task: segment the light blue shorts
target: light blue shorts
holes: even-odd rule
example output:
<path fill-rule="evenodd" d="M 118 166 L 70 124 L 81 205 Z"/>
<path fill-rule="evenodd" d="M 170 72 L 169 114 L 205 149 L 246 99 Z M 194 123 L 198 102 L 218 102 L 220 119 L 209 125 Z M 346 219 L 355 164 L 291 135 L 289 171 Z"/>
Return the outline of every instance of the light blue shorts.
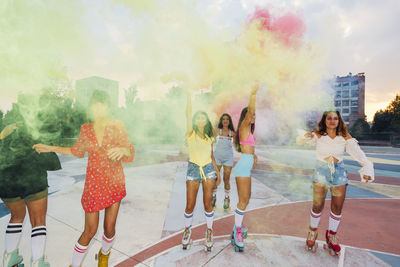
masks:
<path fill-rule="evenodd" d="M 348 176 L 343 161 L 334 164 L 334 172 L 332 173 L 328 166 L 328 163 L 317 160 L 316 166 L 314 170 L 313 179 L 314 182 L 318 182 L 319 183 L 324 184 L 328 187 L 334 186 L 338 186 L 348 184 Z"/>
<path fill-rule="evenodd" d="M 235 177 L 250 177 L 251 175 L 251 171 L 253 167 L 254 161 L 254 155 L 252 154 L 246 154 L 242 153 L 241 156 L 240 160 L 238 161 L 233 169 Z"/>
<path fill-rule="evenodd" d="M 202 178 L 200 173 L 200 169 L 199 165 L 196 164 L 189 161 L 188 164 L 186 179 L 188 181 L 201 181 L 205 179 L 203 178 Z M 216 179 L 217 177 L 215 169 L 214 171 L 213 163 L 210 163 L 202 167 L 203 169 L 204 174 L 207 180 L 208 179 Z"/>

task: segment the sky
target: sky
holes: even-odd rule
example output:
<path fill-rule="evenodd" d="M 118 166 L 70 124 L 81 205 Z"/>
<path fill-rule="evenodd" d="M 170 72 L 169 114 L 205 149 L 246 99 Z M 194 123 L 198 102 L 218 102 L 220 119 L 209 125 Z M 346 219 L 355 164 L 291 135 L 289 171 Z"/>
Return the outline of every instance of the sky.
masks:
<path fill-rule="evenodd" d="M 346 1 L 342 0 L 263 1 L 259 0 L 194 0 L 185 2 L 196 6 L 197 13 L 213 31 L 211 35 L 218 35 L 218 39 L 231 42 L 239 36 L 245 22 L 256 7 L 265 7 L 277 13 L 292 12 L 302 18 L 306 26 L 304 39 L 314 45 L 319 46 L 327 62 L 324 66 L 326 77 L 343 76 L 350 72 L 355 73 L 366 72 L 366 110 L 367 120 L 371 121 L 376 110 L 385 108 L 400 90 L 400 76 L 394 72 L 400 68 L 400 53 L 396 52 L 400 45 L 400 37 L 397 33 L 400 22 L 400 1 L 392 0 L 377 1 L 367 0 Z M 158 96 L 166 91 L 168 86 L 159 90 L 160 84 L 148 82 L 141 83 L 140 65 L 146 70 L 152 68 L 152 56 L 157 57 L 162 64 L 174 64 L 161 61 L 164 55 L 157 51 L 143 51 L 149 60 L 143 60 L 142 52 L 134 49 L 138 47 L 146 47 L 145 41 L 157 48 L 157 37 L 168 38 L 168 27 L 190 32 L 182 21 L 174 22 L 173 17 L 186 19 L 191 22 L 198 22 L 187 14 L 183 14 L 189 8 L 165 4 L 164 12 L 155 11 L 154 5 L 157 1 L 147 0 L 144 5 L 135 0 L 105 0 L 95 1 L 75 0 L 71 1 L 59 0 L 50 4 L 59 14 L 49 26 L 47 22 L 38 22 L 40 14 L 27 10 L 23 13 L 34 26 L 45 29 L 37 33 L 37 39 L 42 39 L 42 33 L 47 31 L 45 49 L 40 53 L 41 58 L 47 59 L 45 66 L 58 64 L 72 84 L 79 79 L 94 75 L 116 80 L 120 83 L 120 104 L 123 104 L 123 89 L 139 83 L 139 98 L 146 99 Z M 2 59 L 0 79 L 0 109 L 7 110 L 15 99 L 21 87 L 26 88 L 35 86 L 29 77 L 15 75 L 23 71 L 19 68 L 8 68 Z M 7 60 L 13 60 L 13 55 L 22 55 L 29 60 L 30 50 L 19 44 L 13 49 L 12 42 L 20 36 L 9 32 L 18 32 L 11 27 L 8 19 L 16 19 L 10 16 L 0 19 L 0 41 L 5 36 L 11 40 L 9 46 L 6 41 L 0 47 Z M 160 16 L 159 20 L 164 20 L 173 23 L 161 27 L 152 21 L 155 15 Z M 181 53 L 178 47 L 168 47 L 167 54 Z M 10 1 L 6 0 L 0 4 L 0 12 L 9 12 L 5 3 Z M 26 71 L 25 75 L 29 75 L 37 79 L 41 76 L 32 71 Z M 179 0 L 165 0 L 158 3 L 179 2 Z M 45 65 L 31 65 L 30 68 L 37 69 Z M 25 84 L 16 84 L 20 76 Z M 51 2 L 35 0 L 45 5 Z M 37 46 L 44 47 L 39 40 Z M 188 32 L 185 36 L 192 36 Z"/>

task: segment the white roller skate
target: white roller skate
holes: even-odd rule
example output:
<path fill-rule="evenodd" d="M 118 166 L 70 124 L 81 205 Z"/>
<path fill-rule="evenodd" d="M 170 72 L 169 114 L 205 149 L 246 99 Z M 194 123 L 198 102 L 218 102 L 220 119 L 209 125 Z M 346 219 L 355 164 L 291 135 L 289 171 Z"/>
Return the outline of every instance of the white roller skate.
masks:
<path fill-rule="evenodd" d="M 306 242 L 306 251 L 311 251 L 314 253 L 315 253 L 318 246 L 318 243 L 316 242 L 317 236 L 318 238 L 318 233 L 317 228 L 313 228 L 309 227 L 309 229 Z"/>
<path fill-rule="evenodd" d="M 24 265 L 23 263 L 22 265 L 23 258 L 22 256 L 18 254 L 18 249 L 16 249 L 10 253 L 8 253 L 4 252 L 3 257 L 3 262 L 2 266 L 5 267 L 23 267 Z"/>
<path fill-rule="evenodd" d="M 182 241 L 182 249 L 185 250 L 189 250 L 191 246 L 192 241 L 191 238 L 191 227 L 186 227 L 183 234 Z"/>
<path fill-rule="evenodd" d="M 205 247 L 205 251 L 211 252 L 213 248 L 213 234 L 212 229 L 208 229 L 206 230 Z"/>
<path fill-rule="evenodd" d="M 45 262 L 44 257 L 43 255 L 42 257 L 37 260 L 33 261 L 31 259 L 31 267 L 50 267 L 50 264 L 47 262 Z"/>

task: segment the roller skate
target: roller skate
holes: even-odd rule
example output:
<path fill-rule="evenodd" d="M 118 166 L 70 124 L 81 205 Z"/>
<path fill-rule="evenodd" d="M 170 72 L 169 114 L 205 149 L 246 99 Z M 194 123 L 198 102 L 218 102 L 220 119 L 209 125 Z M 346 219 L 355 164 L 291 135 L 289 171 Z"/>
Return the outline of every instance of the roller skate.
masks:
<path fill-rule="evenodd" d="M 309 227 L 306 243 L 306 248 L 305 246 L 306 251 L 311 251 L 314 253 L 315 253 L 318 246 L 318 244 L 316 241 L 318 234 L 317 228 L 315 228 Z"/>
<path fill-rule="evenodd" d="M 182 249 L 185 250 L 189 250 L 191 246 L 192 241 L 191 238 L 191 227 L 186 227 L 183 234 L 182 241 Z"/>
<path fill-rule="evenodd" d="M 223 209 L 224 207 L 224 212 L 226 212 L 226 213 L 230 211 L 231 207 L 230 206 L 230 200 L 229 196 L 226 196 L 224 200 L 224 202 Z"/>
<path fill-rule="evenodd" d="M 98 260 L 98 267 L 108 267 L 108 261 L 111 251 L 111 250 L 109 251 L 107 255 L 106 255 L 102 253 L 102 249 L 100 247 L 99 253 L 95 255 L 95 259 Z"/>
<path fill-rule="evenodd" d="M 324 249 L 329 249 L 329 252 L 331 256 L 340 256 L 340 252 L 341 248 L 338 242 L 337 235 L 336 237 L 336 232 L 330 231 L 332 230 L 327 230 L 326 233 L 326 244 L 324 244 Z"/>
<path fill-rule="evenodd" d="M 37 260 L 33 261 L 31 261 L 31 267 L 50 267 L 50 264 L 47 262 L 45 262 L 44 257 L 43 255 L 42 257 Z"/>
<path fill-rule="evenodd" d="M 214 212 L 216 209 L 216 195 L 213 195 L 212 200 L 212 206 Z"/>
<path fill-rule="evenodd" d="M 242 227 L 238 227 L 234 226 L 233 229 L 233 231 L 231 235 L 231 243 L 234 247 L 235 248 L 235 252 L 242 252 L 246 249 L 244 249 L 244 245 L 242 233 Z"/>
<path fill-rule="evenodd" d="M 213 234 L 212 229 L 208 229 L 206 230 L 205 247 L 205 251 L 211 252 L 213 248 Z"/>
<path fill-rule="evenodd" d="M 10 253 L 8 253 L 4 252 L 3 257 L 3 261 L 2 266 L 5 267 L 23 267 L 24 265 L 23 263 L 22 265 L 23 258 L 22 256 L 18 254 L 18 248 L 16 249 Z"/>

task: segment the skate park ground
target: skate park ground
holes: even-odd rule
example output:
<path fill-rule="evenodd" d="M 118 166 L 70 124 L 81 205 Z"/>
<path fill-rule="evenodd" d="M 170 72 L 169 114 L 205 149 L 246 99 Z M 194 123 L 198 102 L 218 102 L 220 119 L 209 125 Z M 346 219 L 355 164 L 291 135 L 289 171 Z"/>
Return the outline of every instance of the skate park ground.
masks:
<path fill-rule="evenodd" d="M 193 243 L 190 250 L 183 251 L 180 245 L 183 228 L 183 214 L 186 200 L 185 181 L 187 158 L 177 147 L 169 146 L 136 147 L 135 161 L 125 165 L 127 196 L 122 202 L 117 222 L 116 239 L 110 257 L 110 266 L 285 266 L 400 266 L 400 235 L 398 229 L 400 218 L 400 149 L 387 147 L 361 147 L 374 163 L 376 179 L 373 184 L 360 183 L 359 165 L 349 157 L 344 157 L 350 180 L 338 233 L 342 251 L 340 257 L 332 257 L 323 247 L 325 231 L 328 225 L 330 198 L 328 194 L 319 229 L 319 246 L 316 253 L 306 252 L 304 248 L 312 197 L 311 175 L 315 157 L 315 150 L 293 147 L 256 146 L 259 162 L 252 174 L 252 195 L 243 224 L 249 228 L 249 235 L 245 242 L 245 251 L 237 254 L 230 243 L 230 235 L 234 221 L 234 211 L 237 201 L 237 194 L 234 176 L 230 176 L 232 210 L 226 214 L 222 209 L 224 194 L 223 183 L 218 187 L 214 226 L 214 247 L 212 252 L 204 252 L 205 217 L 203 213 L 202 192 L 200 188 L 193 220 Z M 49 192 L 47 222 L 48 234 L 46 256 L 52 266 L 66 266 L 70 264 L 74 244 L 83 230 L 84 214 L 80 201 L 84 183 L 87 158 L 82 159 L 59 155 L 63 169 L 49 173 Z M 101 221 L 96 237 L 92 242 L 82 266 L 97 266 L 95 255 L 101 247 L 102 227 Z M 24 257 L 24 263 L 29 265 L 30 253 L 30 223 L 26 217 L 19 251 Z M 4 232 L 10 216 L 4 204 L 0 202 L 0 230 Z M 0 234 L 0 251 L 4 251 L 4 234 Z M 235 161 L 241 156 L 235 153 Z"/>

